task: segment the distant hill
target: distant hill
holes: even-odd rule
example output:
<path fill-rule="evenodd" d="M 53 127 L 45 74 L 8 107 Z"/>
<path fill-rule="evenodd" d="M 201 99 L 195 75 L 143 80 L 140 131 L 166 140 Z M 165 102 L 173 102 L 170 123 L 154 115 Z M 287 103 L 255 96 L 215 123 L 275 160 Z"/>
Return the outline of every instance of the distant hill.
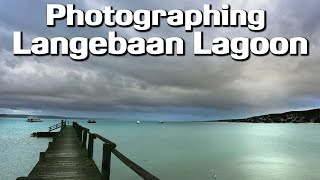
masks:
<path fill-rule="evenodd" d="M 320 123 L 320 109 L 311 109 L 313 110 L 297 111 L 293 111 L 277 114 L 272 114 L 257 116 L 252 117 L 243 119 L 223 120 L 215 121 L 209 121 L 212 122 L 238 122 L 257 123 Z"/>
<path fill-rule="evenodd" d="M 34 116 L 44 119 L 70 119 L 70 117 L 57 116 L 43 115 L 33 115 L 17 114 L 0 114 L 0 117 L 5 118 L 27 118 L 29 116 Z"/>

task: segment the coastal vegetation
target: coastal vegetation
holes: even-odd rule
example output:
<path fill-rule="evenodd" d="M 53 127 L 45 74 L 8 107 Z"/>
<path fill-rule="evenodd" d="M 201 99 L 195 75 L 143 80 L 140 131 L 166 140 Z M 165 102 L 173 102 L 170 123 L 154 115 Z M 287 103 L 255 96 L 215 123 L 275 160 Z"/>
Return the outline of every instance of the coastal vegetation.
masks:
<path fill-rule="evenodd" d="M 283 113 L 275 114 L 269 114 L 265 115 L 257 116 L 241 119 L 224 120 L 214 121 L 214 122 L 236 122 L 255 123 L 320 123 L 320 109 L 310 109 L 312 110 L 296 111 L 292 111 Z M 212 122 L 213 122 L 213 121 L 209 121 Z"/>

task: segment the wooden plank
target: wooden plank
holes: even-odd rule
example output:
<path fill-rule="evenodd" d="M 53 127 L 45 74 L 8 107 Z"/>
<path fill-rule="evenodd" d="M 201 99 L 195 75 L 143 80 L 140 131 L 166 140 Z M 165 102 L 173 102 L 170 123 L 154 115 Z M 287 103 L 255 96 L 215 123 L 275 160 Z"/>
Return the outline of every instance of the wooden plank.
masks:
<path fill-rule="evenodd" d="M 75 130 L 72 126 L 66 126 L 60 134 L 56 136 L 53 142 L 51 142 L 46 152 L 41 153 L 41 157 L 39 161 L 30 173 L 27 178 L 30 179 L 94 179 L 101 179 L 101 174 L 98 168 L 92 159 L 88 158 L 88 152 L 79 140 Z"/>

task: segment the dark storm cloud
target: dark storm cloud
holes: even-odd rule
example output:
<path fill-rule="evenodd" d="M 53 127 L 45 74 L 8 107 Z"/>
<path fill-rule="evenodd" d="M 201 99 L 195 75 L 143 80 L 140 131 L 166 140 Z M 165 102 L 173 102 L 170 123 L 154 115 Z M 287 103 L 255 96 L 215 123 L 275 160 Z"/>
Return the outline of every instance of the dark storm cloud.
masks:
<path fill-rule="evenodd" d="M 298 0 L 290 1 L 230 1 L 222 1 L 230 4 L 232 8 L 253 9 L 266 9 L 268 13 L 268 29 L 261 34 L 253 33 L 245 29 L 233 28 L 228 29 L 220 28 L 204 28 L 209 45 L 210 39 L 219 36 L 233 37 L 238 36 L 265 36 L 269 37 L 280 36 L 290 37 L 295 36 L 306 36 L 311 41 L 310 57 L 276 57 L 271 55 L 263 57 L 253 57 L 247 62 L 235 62 L 229 57 L 196 57 L 190 54 L 184 57 L 152 57 L 148 56 L 138 57 L 127 56 L 119 57 L 110 56 L 100 57 L 91 57 L 87 62 L 76 62 L 64 57 L 16 57 L 12 55 L 12 31 L 16 30 L 25 32 L 26 45 L 32 37 L 41 36 L 51 37 L 58 36 L 72 37 L 77 36 L 105 36 L 108 30 L 106 27 L 96 28 L 66 28 L 63 21 L 55 28 L 46 28 L 46 5 L 43 1 L 33 2 L 8 1 L 0 3 L 0 38 L 3 43 L 0 44 L 0 108 L 7 109 L 45 109 L 58 112 L 63 110 L 97 112 L 139 112 L 161 114 L 190 114 L 193 118 L 204 117 L 237 117 L 260 113 L 293 109 L 314 107 L 318 106 L 320 80 L 318 80 L 319 58 L 320 27 L 318 21 L 320 14 L 317 8 L 320 4 L 317 0 L 302 3 Z M 112 5 L 116 9 L 124 8 L 131 9 L 182 9 L 201 8 L 204 3 L 211 3 L 211 1 L 119 1 L 87 0 L 77 3 L 77 7 L 83 9 L 100 8 L 106 5 Z M 126 37 L 139 36 L 147 37 L 156 36 L 168 37 L 173 36 L 182 36 L 188 43 L 187 49 L 192 49 L 192 33 L 185 33 L 182 29 L 168 28 L 164 23 L 160 28 L 154 29 L 147 33 L 138 33 L 132 29 L 116 28 L 119 34 Z M 221 1 L 215 1 L 214 5 L 219 9 L 221 5 Z M 45 1 L 49 3 L 68 3 L 64 1 Z M 74 4 L 76 1 L 67 1 Z"/>

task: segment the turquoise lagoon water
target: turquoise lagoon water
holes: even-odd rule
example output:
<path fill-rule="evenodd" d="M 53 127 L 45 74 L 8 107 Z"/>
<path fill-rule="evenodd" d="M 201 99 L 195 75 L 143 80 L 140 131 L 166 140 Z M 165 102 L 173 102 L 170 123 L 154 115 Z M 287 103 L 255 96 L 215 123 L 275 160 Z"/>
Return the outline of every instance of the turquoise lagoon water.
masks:
<path fill-rule="evenodd" d="M 176 180 L 211 180 L 213 175 L 217 175 L 217 180 L 307 180 L 320 179 L 320 173 L 318 169 L 320 164 L 320 125 L 316 124 L 257 124 L 235 123 L 171 123 L 141 122 L 140 126 L 133 122 L 113 122 L 100 120 L 95 124 L 88 124 L 84 121 L 78 121 L 93 132 L 100 134 L 117 143 L 117 149 L 134 161 L 161 179 Z M 0 179 L 5 180 L 27 175 L 39 159 L 39 153 L 46 150 L 50 139 L 29 137 L 31 133 L 37 131 L 46 131 L 49 126 L 59 122 L 59 120 L 46 120 L 40 123 L 28 123 L 23 119 L 0 119 Z M 111 171 L 111 179 L 122 180 L 141 179 L 113 155 Z M 95 140 L 94 159 L 99 167 L 101 167 L 102 143 Z"/>

